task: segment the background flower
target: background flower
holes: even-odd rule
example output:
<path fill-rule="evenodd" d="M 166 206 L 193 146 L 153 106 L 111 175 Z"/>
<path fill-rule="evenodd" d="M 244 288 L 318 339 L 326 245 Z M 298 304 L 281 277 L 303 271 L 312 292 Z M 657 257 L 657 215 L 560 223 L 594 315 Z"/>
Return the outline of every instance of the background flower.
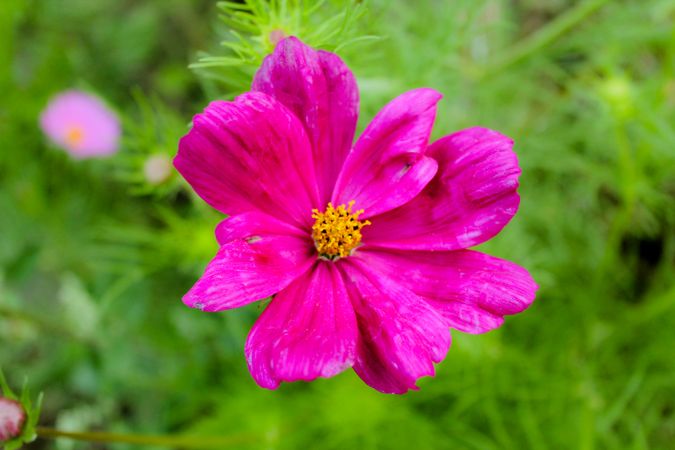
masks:
<path fill-rule="evenodd" d="M 52 98 L 40 117 L 40 125 L 43 131 L 54 144 L 66 150 L 72 156 L 77 159 L 106 156 L 115 153 L 118 149 L 121 131 L 119 121 L 115 113 L 111 110 L 98 98 L 81 91 L 70 90 L 61 93 Z"/>

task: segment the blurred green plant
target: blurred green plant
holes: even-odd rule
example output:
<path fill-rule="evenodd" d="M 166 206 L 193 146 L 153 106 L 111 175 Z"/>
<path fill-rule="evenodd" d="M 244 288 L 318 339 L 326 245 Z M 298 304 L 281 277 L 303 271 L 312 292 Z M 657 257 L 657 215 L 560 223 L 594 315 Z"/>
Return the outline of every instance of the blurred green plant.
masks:
<path fill-rule="evenodd" d="M 225 1 L 217 3 L 221 20 L 225 26 L 225 38 L 220 44 L 225 55 L 202 55 L 197 63 L 190 65 L 194 69 L 217 69 L 215 70 L 199 70 L 200 74 L 221 81 L 230 96 L 248 90 L 253 76 L 265 56 L 273 50 L 277 42 L 287 36 L 296 36 L 315 48 L 321 48 L 331 51 L 339 51 L 347 47 L 376 40 L 377 36 L 360 34 L 358 25 L 367 10 L 367 2 L 350 0 L 317 1 L 299 0 L 245 0 L 241 2 Z"/>
<path fill-rule="evenodd" d="M 186 122 L 179 117 L 159 98 L 149 98 L 139 89 L 135 89 L 132 93 L 138 109 L 128 115 L 124 123 L 125 137 L 123 145 L 126 151 L 122 154 L 116 167 L 116 175 L 121 182 L 128 185 L 132 194 L 152 196 L 159 199 L 176 195 L 183 185 L 179 182 L 171 163 L 177 142 L 183 134 Z"/>

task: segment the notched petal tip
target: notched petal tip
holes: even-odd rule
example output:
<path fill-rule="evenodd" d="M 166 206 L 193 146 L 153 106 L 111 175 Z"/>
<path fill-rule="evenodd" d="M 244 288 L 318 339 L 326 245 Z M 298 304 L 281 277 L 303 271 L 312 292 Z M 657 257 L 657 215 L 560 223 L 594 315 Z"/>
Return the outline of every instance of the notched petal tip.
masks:
<path fill-rule="evenodd" d="M 417 115 L 427 113 L 431 110 L 434 117 L 435 117 L 438 102 L 443 98 L 444 95 L 432 88 L 417 88 L 405 92 L 394 99 L 387 106 L 396 104 L 401 105 L 410 115 Z"/>
<path fill-rule="evenodd" d="M 360 335 L 354 369 L 366 384 L 381 392 L 398 394 L 417 389 L 416 383 L 420 378 L 435 375 L 434 363 L 438 363 L 444 359 L 451 345 L 451 337 L 450 332 L 442 317 L 420 297 L 398 283 L 392 278 L 370 270 L 365 260 L 355 259 L 342 265 L 346 280 L 349 280 L 349 294 L 358 318 Z"/>
<path fill-rule="evenodd" d="M 347 158 L 338 178 L 332 196 L 333 202 L 337 204 L 355 200 L 358 207 L 365 210 L 364 218 L 380 214 L 406 204 L 419 193 L 435 175 L 438 167 L 434 160 L 425 156 L 436 115 L 437 103 L 443 96 L 432 88 L 420 88 L 403 93 L 392 100 L 379 111 L 357 141 Z"/>
<path fill-rule="evenodd" d="M 469 136 L 473 136 L 476 141 L 485 140 L 483 139 L 491 138 L 497 140 L 501 140 L 513 146 L 514 140 L 508 136 L 500 132 L 493 129 L 481 126 L 472 126 L 455 132 L 448 136 L 454 136 L 456 137 L 462 135 Z"/>
<path fill-rule="evenodd" d="M 254 334 L 252 329 L 244 348 L 248 368 L 256 384 L 261 387 L 270 390 L 275 390 L 279 388 L 282 382 L 274 375 L 263 351 L 259 348 L 257 348 L 251 344 L 251 336 Z"/>
<path fill-rule="evenodd" d="M 194 294 L 195 286 L 192 287 L 182 298 L 183 304 L 190 308 L 199 310 L 205 312 L 217 312 L 222 310 L 220 310 L 207 307 L 207 303 L 198 296 Z"/>
<path fill-rule="evenodd" d="M 355 316 L 345 292 L 343 283 L 332 263 L 319 263 L 309 271 L 275 296 L 251 330 L 247 340 L 245 349 L 250 372 L 258 384 L 267 388 L 276 388 L 280 382 L 310 381 L 334 376 L 353 365 L 355 357 L 358 332 Z"/>
<path fill-rule="evenodd" d="M 225 219 L 218 225 L 216 232 L 220 247 L 216 255 L 206 267 L 204 273 L 182 300 L 187 306 L 209 312 L 214 312 L 237 308 L 246 304 L 266 298 L 282 290 L 297 277 L 307 271 L 313 263 L 311 241 L 309 237 L 299 233 L 298 229 L 279 220 L 261 213 L 246 213 Z"/>
<path fill-rule="evenodd" d="M 449 328 L 472 334 L 479 334 L 498 328 L 503 324 L 505 316 L 517 314 L 528 308 L 533 302 L 536 291 L 536 284 L 527 270 L 512 262 L 470 250 L 446 251 L 400 251 L 368 248 L 361 251 L 358 256 L 373 272 L 378 273 L 409 289 L 422 298 L 440 314 Z"/>
<path fill-rule="evenodd" d="M 279 43 L 271 54 L 266 56 L 254 77 L 251 89 L 270 95 L 286 106 L 303 123 L 313 149 L 313 159 L 320 197 L 323 203 L 328 201 L 339 170 L 352 146 L 358 114 L 358 88 L 353 74 L 338 55 L 313 49 L 294 36 L 290 36 Z"/>
<path fill-rule="evenodd" d="M 438 162 L 438 171 L 421 193 L 406 204 L 379 217 L 364 234 L 370 244 L 392 248 L 424 250 L 455 250 L 472 247 L 490 239 L 500 232 L 517 212 L 520 202 L 518 193 L 520 169 L 516 155 L 513 150 L 514 140 L 500 133 L 483 127 L 473 127 L 453 133 L 440 139 L 429 146 L 427 154 Z"/>
<path fill-rule="evenodd" d="M 529 308 L 533 303 L 537 296 L 540 287 L 531 274 L 527 269 L 514 263 L 510 263 L 519 269 L 521 278 L 520 283 L 521 285 L 519 290 L 520 294 L 522 307 L 514 313 L 519 313 Z"/>
<path fill-rule="evenodd" d="M 303 125 L 288 108 L 268 94 L 261 92 L 251 92 L 240 95 L 232 101 L 212 101 L 202 112 L 194 117 L 192 129 L 181 139 L 174 165 L 199 196 L 216 209 L 229 216 L 254 211 L 261 211 L 291 223 L 306 225 L 312 221 L 307 212 L 319 202 L 315 199 L 318 195 L 312 159 L 312 149 Z M 278 182 L 278 173 L 284 173 L 286 177 L 283 183 Z"/>
<path fill-rule="evenodd" d="M 424 87 L 413 89 L 402 94 L 404 96 L 410 95 L 424 101 L 423 103 L 427 105 L 430 104 L 434 104 L 440 101 L 443 97 L 442 93 L 432 88 Z"/>
<path fill-rule="evenodd" d="M 312 49 L 295 35 L 290 35 L 278 41 L 277 47 L 282 46 L 282 47 L 289 46 L 294 46 L 296 45 L 305 48 L 307 48 Z"/>

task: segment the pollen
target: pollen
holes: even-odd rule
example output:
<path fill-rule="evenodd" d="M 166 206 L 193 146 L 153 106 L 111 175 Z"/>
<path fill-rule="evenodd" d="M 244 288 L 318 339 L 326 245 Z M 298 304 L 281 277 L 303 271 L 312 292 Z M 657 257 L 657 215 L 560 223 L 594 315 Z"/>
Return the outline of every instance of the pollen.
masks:
<path fill-rule="evenodd" d="M 83 141 L 84 137 L 84 133 L 81 127 L 77 126 L 72 126 L 67 129 L 65 139 L 67 144 L 74 147 L 79 145 Z"/>
<path fill-rule="evenodd" d="M 319 212 L 318 208 L 312 210 L 312 216 L 315 220 L 312 230 L 312 235 L 317 249 L 320 256 L 329 259 L 334 260 L 343 257 L 349 256 L 354 249 L 361 243 L 362 238 L 361 229 L 366 226 L 371 224 L 369 220 L 361 221 L 358 218 L 365 210 L 351 211 L 355 201 L 351 200 L 347 206 L 343 204 L 335 208 L 331 202 L 329 202 L 324 212 Z"/>

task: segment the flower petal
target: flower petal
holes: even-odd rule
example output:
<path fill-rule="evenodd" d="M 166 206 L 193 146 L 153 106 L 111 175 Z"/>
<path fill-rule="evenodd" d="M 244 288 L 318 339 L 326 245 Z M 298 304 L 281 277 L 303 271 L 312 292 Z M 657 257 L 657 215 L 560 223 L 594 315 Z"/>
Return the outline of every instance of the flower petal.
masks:
<path fill-rule="evenodd" d="M 371 217 L 402 205 L 416 196 L 433 177 L 437 170 L 437 163 L 425 154 L 436 112 L 436 105 L 442 95 L 431 89 L 423 88 L 404 93 L 392 101 L 380 111 L 366 129 L 347 158 L 337 181 L 332 200 L 334 204 L 346 204 L 355 199 L 355 209 L 364 209 L 363 218 Z"/>
<path fill-rule="evenodd" d="M 288 222 L 303 225 L 311 225 L 311 209 L 319 205 L 310 145 L 303 126 L 297 118 L 281 103 L 263 93 L 245 93 L 232 102 L 216 101 L 211 103 L 202 114 L 195 116 L 193 129 L 180 141 L 178 154 L 173 162 L 177 169 L 207 203 L 224 213 L 232 215 L 253 211 L 261 211 Z"/>
<path fill-rule="evenodd" d="M 465 332 L 477 334 L 491 330 L 500 326 L 505 315 L 516 314 L 526 309 L 533 301 L 538 287 L 527 270 L 513 263 L 475 251 L 466 250 L 452 251 L 398 251 L 363 247 L 353 258 L 359 258 L 373 271 L 400 284 L 426 300 L 445 318 L 447 326 Z"/>
<path fill-rule="evenodd" d="M 207 267 L 204 274 L 184 297 L 183 302 L 188 306 L 211 312 L 235 308 L 269 296 L 281 290 L 309 268 L 313 261 L 314 247 L 311 239 L 308 234 L 284 222 L 261 213 L 247 213 L 229 218 L 219 224 L 216 233 L 221 246 L 217 254 Z"/>
<path fill-rule="evenodd" d="M 332 262 L 320 261 L 313 268 L 276 295 L 253 327 L 248 337 L 245 350 L 250 371 L 259 386 L 271 389 L 277 388 L 279 383 L 299 380 L 310 381 L 318 377 L 331 377 L 352 366 L 355 357 L 358 332 L 355 316 L 340 275 Z"/>
<path fill-rule="evenodd" d="M 344 272 L 348 290 L 357 315 L 357 319 L 361 336 L 354 366 L 356 373 L 370 386 L 384 393 L 403 393 L 410 389 L 417 389 L 415 383 L 421 376 L 433 376 L 435 372 L 433 364 L 439 362 L 445 357 L 450 345 L 450 333 L 443 319 L 429 304 L 406 288 L 402 287 L 388 278 L 368 273 L 370 269 L 357 259 L 350 258 L 340 262 L 340 267 Z"/>
<path fill-rule="evenodd" d="M 442 138 L 429 147 L 428 155 L 438 161 L 439 169 L 435 177 L 417 197 L 401 207 L 371 219 L 372 225 L 364 229 L 364 243 L 381 247 L 404 249 L 437 250 L 453 250 L 467 248 L 481 243 L 495 236 L 507 224 L 517 211 L 519 203 L 517 191 L 520 170 L 511 139 L 495 131 L 482 128 L 470 128 Z"/>
<path fill-rule="evenodd" d="M 275 98 L 286 106 L 301 120 L 305 127 L 314 151 L 314 161 L 319 187 L 322 206 L 329 200 L 336 178 L 353 141 L 358 114 L 359 102 L 358 88 L 353 74 L 340 58 L 335 54 L 313 49 L 294 37 L 289 37 L 280 42 L 273 53 L 265 58 L 253 81 L 252 90 L 263 92 Z"/>

